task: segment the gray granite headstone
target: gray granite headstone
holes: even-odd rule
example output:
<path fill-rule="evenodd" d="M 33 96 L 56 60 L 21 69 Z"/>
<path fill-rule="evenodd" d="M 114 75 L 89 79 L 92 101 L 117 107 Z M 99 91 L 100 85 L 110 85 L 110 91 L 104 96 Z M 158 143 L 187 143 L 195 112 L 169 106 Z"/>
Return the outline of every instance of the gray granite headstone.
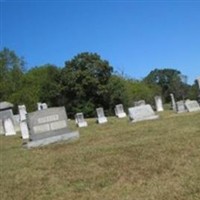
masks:
<path fill-rule="evenodd" d="M 164 109 L 163 110 L 163 105 L 161 96 L 155 96 L 154 99 L 155 99 L 156 111 L 159 112 L 163 111 Z"/>
<path fill-rule="evenodd" d="M 176 103 L 177 113 L 180 113 L 187 112 L 185 105 L 185 103 L 182 99 L 181 101 L 177 101 Z"/>
<path fill-rule="evenodd" d="M 84 117 L 83 113 L 77 113 L 75 116 L 75 120 L 79 128 L 80 127 L 87 127 L 88 125 L 84 118 Z"/>
<path fill-rule="evenodd" d="M 69 140 L 67 141 L 73 140 L 79 138 L 79 133 L 76 131 L 71 131 L 68 126 L 67 121 L 67 116 L 64 107 L 58 107 L 54 108 L 50 108 L 30 113 L 27 114 L 27 120 L 30 134 L 29 135 L 30 139 L 30 143 L 29 141 L 26 146 L 29 148 L 34 147 L 45 145 L 52 143 L 57 142 L 64 140 Z"/>
<path fill-rule="evenodd" d="M 185 105 L 188 111 L 191 112 L 200 111 L 200 107 L 197 101 L 195 100 L 186 100 L 185 103 Z"/>
<path fill-rule="evenodd" d="M 97 117 L 97 121 L 99 124 L 106 123 L 107 122 L 107 118 L 105 117 L 103 108 L 101 107 L 96 109 L 97 115 L 98 119 Z"/>
<path fill-rule="evenodd" d="M 132 107 L 128 109 L 129 115 L 129 117 L 132 122 L 136 122 L 146 120 L 156 119 L 160 117 L 159 116 L 155 114 L 155 113 L 152 108 L 149 104 L 145 104 L 147 105 L 144 105 Z"/>
<path fill-rule="evenodd" d="M 126 113 L 124 111 L 123 105 L 121 104 L 119 104 L 115 106 L 115 114 L 118 118 L 122 118 L 126 117 Z"/>

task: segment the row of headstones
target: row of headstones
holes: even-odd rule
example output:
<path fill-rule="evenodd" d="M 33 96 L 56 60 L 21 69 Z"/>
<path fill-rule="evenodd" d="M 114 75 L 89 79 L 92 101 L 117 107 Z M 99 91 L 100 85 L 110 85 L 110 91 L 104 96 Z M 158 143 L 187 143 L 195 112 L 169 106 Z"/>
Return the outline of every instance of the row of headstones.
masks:
<path fill-rule="evenodd" d="M 141 101 L 135 101 L 134 103 L 134 107 L 128 109 L 129 114 L 129 118 L 133 121 L 139 121 L 143 119 L 149 119 L 154 118 L 155 114 L 151 106 L 146 104 L 144 100 L 139 100 Z M 77 113 L 75 116 L 75 121 L 78 127 L 87 127 L 88 125 L 84 117 L 83 113 Z M 104 113 L 104 111 L 102 107 L 96 109 L 97 115 L 97 122 L 100 124 L 106 123 L 108 120 Z M 115 115 L 119 118 L 123 118 L 127 116 L 127 115 L 125 112 L 122 104 L 118 104 L 117 106 L 116 104 L 114 111 L 115 111 Z M 155 99 L 156 107 L 156 111 L 159 112 L 164 110 L 163 108 L 162 99 L 160 96 L 156 96 Z"/>
<path fill-rule="evenodd" d="M 199 103 L 195 100 L 188 100 L 190 99 L 183 101 L 185 100 L 178 101 L 176 102 L 173 94 L 172 93 L 170 94 L 171 98 L 171 102 L 172 108 L 175 112 L 180 113 L 187 112 L 191 112 L 200 111 L 200 107 Z"/>

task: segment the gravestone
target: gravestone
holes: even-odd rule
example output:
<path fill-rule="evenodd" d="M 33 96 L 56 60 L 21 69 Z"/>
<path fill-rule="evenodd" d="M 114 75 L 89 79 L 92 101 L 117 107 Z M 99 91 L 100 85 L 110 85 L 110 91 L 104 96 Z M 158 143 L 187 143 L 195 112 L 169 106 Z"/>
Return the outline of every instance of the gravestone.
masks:
<path fill-rule="evenodd" d="M 155 96 L 154 99 L 155 99 L 156 109 L 157 112 L 160 112 L 164 110 L 163 107 L 162 99 L 161 96 Z"/>
<path fill-rule="evenodd" d="M 75 120 L 77 125 L 79 126 L 77 127 L 87 127 L 88 125 L 84 118 L 84 117 L 83 113 L 77 113 L 75 116 Z"/>
<path fill-rule="evenodd" d="M 48 108 L 47 104 L 45 103 L 38 102 L 37 104 L 38 110 L 43 110 Z"/>
<path fill-rule="evenodd" d="M 181 101 L 176 102 L 176 105 L 177 113 L 180 113 L 187 112 L 185 105 L 185 103 L 182 99 Z"/>
<path fill-rule="evenodd" d="M 47 145 L 53 143 L 63 141 L 70 141 L 79 138 L 79 132 L 70 130 L 67 123 L 67 116 L 64 107 L 57 107 L 55 108 L 50 108 L 30 113 L 27 114 L 27 120 L 29 129 L 29 133 L 30 141 L 25 145 L 28 149 L 29 148 Z"/>
<path fill-rule="evenodd" d="M 5 134 L 7 136 L 16 135 L 16 134 L 13 122 L 11 119 L 12 118 L 8 118 L 6 119 L 5 119 L 3 123 L 5 124 L 3 124 L 4 128 Z"/>
<path fill-rule="evenodd" d="M 173 94 L 172 93 L 170 94 L 171 100 L 171 104 L 172 110 L 176 111 L 176 104 L 175 99 Z"/>
<path fill-rule="evenodd" d="M 146 104 L 145 100 L 138 100 L 140 101 L 135 101 L 134 104 L 134 106 L 141 106 Z"/>
<path fill-rule="evenodd" d="M 96 109 L 97 115 L 98 119 L 97 117 L 97 121 L 99 124 L 106 123 L 107 122 L 107 118 L 105 117 L 103 108 L 101 107 Z"/>
<path fill-rule="evenodd" d="M 15 128 L 15 123 L 13 113 L 11 108 L 13 107 L 13 104 L 12 104 L 8 102 L 0 102 L 0 119 L 2 123 L 0 123 L 1 128 L 0 126 L 1 133 L 7 135 L 5 136 L 10 135 L 14 135 L 16 134 L 15 130 L 14 126 Z"/>
<path fill-rule="evenodd" d="M 26 117 L 27 113 L 25 105 L 19 105 L 18 108 L 19 113 L 20 117 L 19 116 L 20 120 L 21 121 L 27 120 L 26 119 Z"/>
<path fill-rule="evenodd" d="M 188 111 L 191 112 L 200 111 L 200 107 L 197 101 L 195 100 L 186 100 L 185 103 L 185 105 Z"/>
<path fill-rule="evenodd" d="M 23 140 L 24 139 L 28 139 L 29 137 L 29 133 L 26 117 L 27 113 L 25 105 L 19 105 L 18 107 L 20 118 L 20 128 Z"/>
<path fill-rule="evenodd" d="M 118 118 L 122 118 L 126 117 L 126 113 L 124 111 L 123 105 L 121 104 L 119 104 L 115 106 L 115 113 Z"/>
<path fill-rule="evenodd" d="M 129 117 L 132 122 L 136 122 L 146 120 L 158 119 L 159 117 L 160 116 L 156 115 L 152 108 L 149 104 L 145 104 L 147 105 L 144 105 L 132 107 L 128 109 L 129 115 Z"/>

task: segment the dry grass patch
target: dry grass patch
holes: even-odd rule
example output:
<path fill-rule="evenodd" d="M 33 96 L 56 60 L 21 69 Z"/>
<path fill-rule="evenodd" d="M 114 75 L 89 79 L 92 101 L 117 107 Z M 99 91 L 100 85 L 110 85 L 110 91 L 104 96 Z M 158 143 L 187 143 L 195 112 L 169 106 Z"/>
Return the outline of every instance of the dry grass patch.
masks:
<path fill-rule="evenodd" d="M 89 126 L 85 128 L 79 129 L 81 136 L 79 140 L 69 144 L 64 143 L 51 145 L 37 149 L 26 150 L 21 147 L 21 140 L 19 135 L 12 137 L 0 137 L 0 141 L 1 147 L 0 156 L 0 195 L 1 199 L 9 200 L 11 199 L 20 200 L 27 199 L 32 200 L 59 199 L 79 199 L 84 200 L 88 199 L 125 200 L 152 200 L 156 199 L 161 200 L 200 200 L 200 113 L 186 113 L 177 115 L 169 111 L 160 113 L 160 119 L 156 120 L 140 122 L 132 124 L 127 119 L 119 119 L 112 117 L 108 118 L 109 122 L 102 125 L 96 124 L 94 119 L 87 119 Z M 71 125 L 74 127 L 74 121 L 70 121 Z"/>

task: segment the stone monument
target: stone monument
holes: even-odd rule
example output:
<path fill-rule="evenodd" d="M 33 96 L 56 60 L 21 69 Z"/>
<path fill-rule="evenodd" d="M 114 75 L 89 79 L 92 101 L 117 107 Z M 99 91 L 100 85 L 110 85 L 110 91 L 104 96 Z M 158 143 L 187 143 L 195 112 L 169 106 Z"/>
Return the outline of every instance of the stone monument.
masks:
<path fill-rule="evenodd" d="M 118 118 L 122 118 L 126 117 L 126 113 L 124 111 L 123 105 L 121 104 L 119 104 L 115 106 L 115 114 Z"/>
<path fill-rule="evenodd" d="M 195 100 L 186 100 L 185 103 L 185 105 L 188 111 L 191 112 L 200 111 L 200 107 L 197 101 Z"/>
<path fill-rule="evenodd" d="M 5 134 L 6 136 L 15 135 L 16 133 L 15 129 L 15 125 L 14 118 L 12 110 L 13 104 L 12 104 L 8 102 L 0 102 L 0 119 L 1 121 L 0 126 L 1 134 Z"/>
<path fill-rule="evenodd" d="M 87 127 L 88 125 L 84 118 L 84 117 L 83 113 L 77 113 L 75 116 L 75 120 L 78 127 Z"/>
<path fill-rule="evenodd" d="M 29 130 L 29 140 L 25 146 L 25 147 L 29 148 L 47 145 L 53 143 L 64 141 L 70 141 L 79 138 L 79 132 L 77 131 L 71 131 L 68 126 L 67 121 L 67 116 L 64 107 L 57 107 L 53 108 L 50 108 L 30 113 L 27 114 L 27 119 Z"/>
<path fill-rule="evenodd" d="M 172 93 L 170 94 L 171 100 L 171 104 L 172 110 L 176 111 L 176 104 L 175 99 L 173 94 Z"/>
<path fill-rule="evenodd" d="M 97 122 L 100 124 L 106 123 L 108 121 L 104 114 L 104 111 L 102 107 L 96 109 L 97 115 Z"/>
<path fill-rule="evenodd" d="M 26 118 L 27 113 L 25 105 L 19 105 L 18 107 L 20 118 L 19 116 L 20 120 L 20 128 L 23 140 L 24 139 L 28 139 L 29 137 L 29 132 L 27 123 Z"/>
<path fill-rule="evenodd" d="M 185 103 L 182 99 L 181 101 L 177 101 L 176 104 L 177 113 L 180 113 L 187 112 L 185 105 Z"/>
<path fill-rule="evenodd" d="M 129 118 L 131 121 L 132 122 L 136 122 L 146 120 L 158 119 L 159 117 L 160 116 L 156 115 L 152 108 L 149 104 L 144 105 L 138 106 L 137 106 L 129 108 L 128 110 L 129 114 Z"/>
<path fill-rule="evenodd" d="M 154 99 L 155 99 L 156 111 L 159 112 L 163 111 L 164 109 L 163 110 L 163 105 L 161 96 L 155 96 Z"/>

